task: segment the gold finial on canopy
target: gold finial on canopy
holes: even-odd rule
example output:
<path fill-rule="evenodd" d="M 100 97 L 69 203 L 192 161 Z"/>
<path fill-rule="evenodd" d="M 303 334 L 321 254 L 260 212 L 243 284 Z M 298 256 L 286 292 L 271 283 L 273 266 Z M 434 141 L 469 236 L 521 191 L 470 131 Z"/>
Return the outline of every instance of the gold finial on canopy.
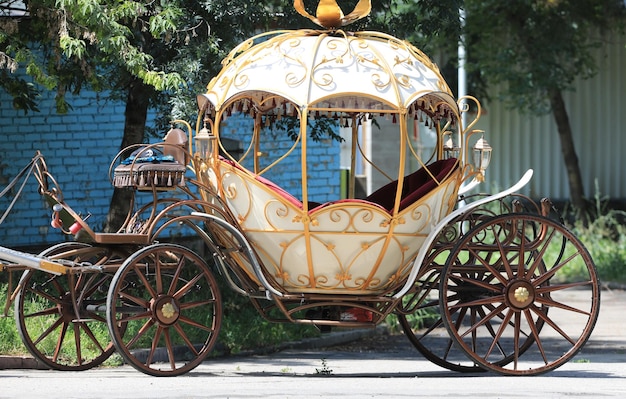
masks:
<path fill-rule="evenodd" d="M 313 22 L 327 29 L 336 29 L 354 22 L 370 14 L 371 8 L 371 0 L 360 0 L 351 13 L 344 15 L 336 0 L 320 0 L 316 12 L 316 16 L 309 14 L 305 9 L 303 0 L 294 0 L 294 7 L 297 12 L 311 20 Z"/>

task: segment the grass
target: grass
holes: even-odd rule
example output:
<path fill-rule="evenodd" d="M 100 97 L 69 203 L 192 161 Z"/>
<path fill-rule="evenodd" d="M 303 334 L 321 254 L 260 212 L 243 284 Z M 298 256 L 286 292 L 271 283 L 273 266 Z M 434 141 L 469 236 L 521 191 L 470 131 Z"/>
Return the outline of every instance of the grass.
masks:
<path fill-rule="evenodd" d="M 614 209 L 608 209 L 600 199 L 596 196 L 596 214 L 599 215 L 587 225 L 577 222 L 573 223 L 570 227 L 575 234 L 583 243 L 589 252 L 595 262 L 599 278 L 603 282 L 608 282 L 626 284 L 626 271 L 624 267 L 626 263 L 626 226 L 624 222 L 626 219 L 626 212 Z"/>

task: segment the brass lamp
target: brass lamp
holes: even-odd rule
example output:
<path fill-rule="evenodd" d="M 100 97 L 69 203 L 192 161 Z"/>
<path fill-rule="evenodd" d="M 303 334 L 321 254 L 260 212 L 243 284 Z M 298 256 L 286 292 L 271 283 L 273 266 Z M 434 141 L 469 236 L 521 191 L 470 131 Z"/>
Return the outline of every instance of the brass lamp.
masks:
<path fill-rule="evenodd" d="M 480 174 L 480 178 L 484 180 L 484 173 L 489 165 L 491 158 L 492 148 L 482 136 L 476 143 L 473 148 L 474 161 L 474 165 Z"/>
<path fill-rule="evenodd" d="M 460 152 L 460 147 L 454 145 L 454 143 L 452 139 L 451 134 L 447 133 L 448 138 L 444 143 L 443 147 L 444 157 L 446 159 L 455 158 L 459 158 Z"/>
<path fill-rule="evenodd" d="M 213 155 L 216 137 L 213 135 L 212 130 L 213 125 L 211 120 L 205 117 L 204 121 L 204 125 L 202 129 L 196 133 L 195 139 L 196 149 L 196 155 L 200 157 L 200 159 L 205 160 L 210 159 Z M 207 127 L 207 122 L 209 123 L 209 127 Z"/>

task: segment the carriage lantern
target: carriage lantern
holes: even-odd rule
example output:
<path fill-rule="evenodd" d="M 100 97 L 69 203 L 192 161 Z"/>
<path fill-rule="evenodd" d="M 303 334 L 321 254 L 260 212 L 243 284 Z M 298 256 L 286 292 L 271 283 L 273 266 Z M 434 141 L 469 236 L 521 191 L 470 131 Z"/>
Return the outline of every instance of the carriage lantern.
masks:
<path fill-rule="evenodd" d="M 455 158 L 459 158 L 461 149 L 460 148 L 460 147 L 455 145 L 450 133 L 449 133 L 445 135 L 449 138 L 445 141 L 443 146 L 444 156 L 445 159 Z"/>
<path fill-rule="evenodd" d="M 206 160 L 210 159 L 213 153 L 215 144 L 216 137 L 212 132 L 212 121 L 205 117 L 203 129 L 199 130 L 195 137 L 196 143 L 196 149 L 197 153 L 201 160 Z M 209 123 L 209 127 L 207 127 L 207 122 Z"/>
<path fill-rule="evenodd" d="M 474 165 L 480 173 L 480 176 L 483 177 L 485 171 L 489 165 L 491 157 L 492 148 L 482 136 L 476 143 L 473 148 L 474 158 Z"/>

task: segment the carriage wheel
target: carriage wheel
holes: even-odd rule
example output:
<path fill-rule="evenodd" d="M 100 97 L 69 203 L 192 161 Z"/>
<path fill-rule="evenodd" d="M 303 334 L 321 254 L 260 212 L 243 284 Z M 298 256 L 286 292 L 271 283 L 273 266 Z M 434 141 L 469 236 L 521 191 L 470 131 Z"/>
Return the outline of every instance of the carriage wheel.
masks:
<path fill-rule="evenodd" d="M 468 359 L 464 352 L 458 349 L 453 340 L 448 334 L 443 323 L 443 318 L 438 295 L 440 268 L 432 270 L 416 282 L 416 293 L 404 297 L 405 306 L 410 306 L 413 310 L 410 314 L 397 313 L 398 320 L 405 334 L 413 345 L 425 358 L 441 367 L 458 372 L 479 372 L 486 371 L 481 367 L 477 366 L 474 362 Z"/>
<path fill-rule="evenodd" d="M 215 345 L 220 327 L 222 314 L 222 304 L 216 280 L 206 264 L 199 256 L 182 246 L 171 244 L 154 244 L 138 251 L 126 260 L 114 277 L 109 290 L 107 302 L 107 321 L 112 339 L 116 347 L 125 360 L 136 369 L 150 375 L 159 376 L 174 376 L 188 372 L 200 364 Z M 124 324 L 128 324 L 125 329 L 119 327 Z"/>
<path fill-rule="evenodd" d="M 459 241 L 445 265 L 440 284 L 440 302 L 444 310 L 443 321 L 451 337 L 470 359 L 486 369 L 508 375 L 533 375 L 553 370 L 571 359 L 582 347 L 590 336 L 599 312 L 600 295 L 595 266 L 589 254 L 580 241 L 562 225 L 548 218 L 531 214 L 508 214 L 496 217 L 472 229 Z"/>
<path fill-rule="evenodd" d="M 110 341 L 104 315 L 104 307 L 111 275 L 96 273 L 69 274 L 56 276 L 35 269 L 24 272 L 20 281 L 22 288 L 17 293 L 15 307 L 17 330 L 25 346 L 34 357 L 53 369 L 75 371 L 84 370 L 100 365 L 113 353 L 115 348 Z M 110 251 L 105 248 L 95 247 L 83 243 L 69 242 L 51 247 L 40 254 L 55 259 L 62 259 L 97 264 L 109 258 Z M 79 305 L 74 307 L 74 297 Z"/>

